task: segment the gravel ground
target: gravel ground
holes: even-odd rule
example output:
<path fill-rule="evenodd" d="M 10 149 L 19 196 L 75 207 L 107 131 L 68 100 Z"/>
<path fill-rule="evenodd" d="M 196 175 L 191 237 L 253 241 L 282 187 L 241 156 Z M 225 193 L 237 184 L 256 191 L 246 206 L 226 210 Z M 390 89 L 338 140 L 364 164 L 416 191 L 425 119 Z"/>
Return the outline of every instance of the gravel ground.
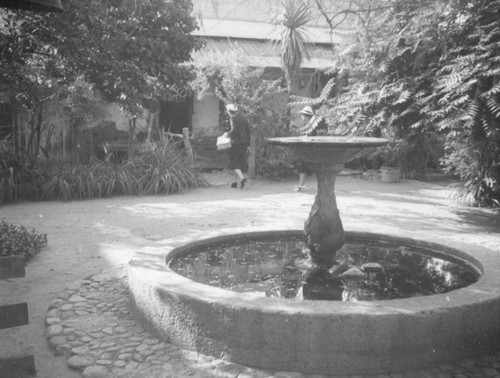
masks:
<path fill-rule="evenodd" d="M 38 378 L 99 377 L 272 377 L 303 377 L 297 372 L 266 372 L 226 362 L 180 349 L 156 339 L 138 324 L 128 310 L 126 266 L 133 253 L 149 243 L 182 234 L 220 228 L 285 224 L 301 228 L 314 199 L 315 187 L 313 178 L 308 180 L 308 187 L 302 192 L 293 192 L 294 180 L 277 181 L 253 180 L 243 190 L 230 188 L 231 177 L 226 171 L 206 175 L 212 187 L 190 190 L 178 195 L 147 197 L 125 197 L 88 201 L 21 203 L 0 207 L 0 220 L 28 227 L 48 235 L 49 245 L 27 265 L 26 277 L 0 281 L 0 297 L 5 305 L 25 301 L 29 305 L 30 325 L 0 331 L 0 357 L 30 353 L 35 356 Z M 492 253 L 500 253 L 500 217 L 498 211 L 463 207 L 451 201 L 445 183 L 425 183 L 407 180 L 397 183 L 383 183 L 376 176 L 369 180 L 354 176 L 341 176 L 336 183 L 337 201 L 346 230 L 388 233 L 416 238 L 437 237 L 445 244 L 448 240 L 476 244 L 491 249 Z M 426 367 L 423 371 L 392 374 L 385 377 L 500 377 L 500 354 L 443 365 Z"/>

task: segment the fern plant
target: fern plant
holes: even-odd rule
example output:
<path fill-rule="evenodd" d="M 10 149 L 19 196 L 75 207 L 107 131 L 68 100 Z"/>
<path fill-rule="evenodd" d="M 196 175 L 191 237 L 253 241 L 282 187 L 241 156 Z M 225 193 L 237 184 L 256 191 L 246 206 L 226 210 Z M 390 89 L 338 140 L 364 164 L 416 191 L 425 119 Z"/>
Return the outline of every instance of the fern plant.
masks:
<path fill-rule="evenodd" d="M 486 1 L 475 1 L 461 27 L 451 37 L 452 44 L 449 50 L 449 55 L 445 63 L 437 72 L 435 91 L 439 106 L 431 113 L 441 132 L 446 132 L 448 137 L 447 152 L 443 162 L 449 172 L 459 175 L 464 183 L 457 189 L 457 196 L 475 205 L 484 206 L 500 206 L 500 25 L 500 0 Z"/>
<path fill-rule="evenodd" d="M 395 147 L 392 151 L 399 153 L 406 176 L 418 178 L 424 177 L 426 168 L 430 163 L 443 165 L 448 172 L 460 176 L 464 183 L 458 194 L 472 199 L 475 204 L 498 207 L 500 171 L 499 155 L 500 79 L 500 1 L 416 0 L 411 2 L 395 0 L 390 6 L 381 8 L 365 15 L 364 27 L 357 36 L 357 40 L 339 55 L 329 72 L 338 72 L 344 68 L 348 69 L 348 83 L 335 95 L 328 99 L 310 99 L 320 107 L 333 132 L 389 137 Z"/>
<path fill-rule="evenodd" d="M 317 98 L 311 99 L 295 97 L 294 104 L 305 103 L 316 107 L 318 114 L 324 118 L 329 126 L 329 134 L 338 135 L 359 135 L 382 136 L 391 140 L 391 148 L 377 154 L 385 159 L 384 163 L 398 159 L 404 176 L 425 179 L 426 168 L 430 161 L 438 163 L 440 150 L 438 146 L 440 139 L 430 115 L 433 103 L 432 92 L 432 61 L 441 55 L 440 45 L 433 43 L 442 19 L 435 16 L 438 5 L 425 2 L 425 6 L 410 7 L 407 3 L 394 8 L 386 7 L 370 16 L 370 28 L 358 34 L 358 43 L 352 44 L 344 51 L 339 53 L 333 66 L 324 71 L 332 77 Z"/>

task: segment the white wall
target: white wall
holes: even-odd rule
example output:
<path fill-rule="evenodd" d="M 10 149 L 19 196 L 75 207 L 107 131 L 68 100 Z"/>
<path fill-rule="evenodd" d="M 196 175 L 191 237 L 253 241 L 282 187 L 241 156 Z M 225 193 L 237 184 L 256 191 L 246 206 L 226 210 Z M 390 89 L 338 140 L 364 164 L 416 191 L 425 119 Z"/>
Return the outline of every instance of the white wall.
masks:
<path fill-rule="evenodd" d="M 195 97 L 193 107 L 192 128 L 194 136 L 210 136 L 219 135 L 221 131 L 219 128 L 219 100 L 214 93 L 207 92 L 199 97 Z"/>

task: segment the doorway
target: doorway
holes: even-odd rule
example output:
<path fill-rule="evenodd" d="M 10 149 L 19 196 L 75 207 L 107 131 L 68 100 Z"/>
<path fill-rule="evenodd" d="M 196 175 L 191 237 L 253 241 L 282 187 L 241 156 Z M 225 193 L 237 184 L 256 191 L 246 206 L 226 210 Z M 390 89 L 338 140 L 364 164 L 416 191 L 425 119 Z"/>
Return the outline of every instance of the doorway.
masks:
<path fill-rule="evenodd" d="M 191 131 L 192 129 L 192 119 L 193 99 L 191 95 L 183 101 L 178 102 L 166 101 L 160 101 L 159 125 L 161 130 L 176 134 L 182 134 L 182 129 L 186 127 Z"/>

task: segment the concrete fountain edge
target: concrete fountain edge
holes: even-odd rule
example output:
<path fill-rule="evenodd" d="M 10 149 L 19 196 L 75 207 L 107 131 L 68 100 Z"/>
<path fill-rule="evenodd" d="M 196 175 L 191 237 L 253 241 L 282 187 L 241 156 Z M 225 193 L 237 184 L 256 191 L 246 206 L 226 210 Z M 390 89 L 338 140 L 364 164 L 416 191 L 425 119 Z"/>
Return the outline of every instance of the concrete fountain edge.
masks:
<path fill-rule="evenodd" d="M 468 287 L 444 294 L 388 301 L 364 302 L 296 301 L 274 299 L 238 293 L 197 283 L 179 275 L 168 268 L 166 262 L 176 255 L 195 246 L 234 238 L 267 236 L 277 234 L 303 236 L 303 230 L 287 229 L 232 228 L 205 233 L 195 233 L 158 242 L 140 250 L 133 257 L 129 266 L 129 280 L 132 308 L 148 329 L 160 338 L 174 343 L 184 348 L 249 366 L 273 370 L 284 370 L 326 374 L 378 374 L 411 370 L 491 352 L 500 346 L 500 256 L 493 251 L 474 245 L 455 243 L 444 246 L 433 240 L 424 241 L 398 236 L 346 231 L 347 239 L 381 238 L 385 240 L 438 248 L 472 264 L 482 273 L 481 279 Z"/>

